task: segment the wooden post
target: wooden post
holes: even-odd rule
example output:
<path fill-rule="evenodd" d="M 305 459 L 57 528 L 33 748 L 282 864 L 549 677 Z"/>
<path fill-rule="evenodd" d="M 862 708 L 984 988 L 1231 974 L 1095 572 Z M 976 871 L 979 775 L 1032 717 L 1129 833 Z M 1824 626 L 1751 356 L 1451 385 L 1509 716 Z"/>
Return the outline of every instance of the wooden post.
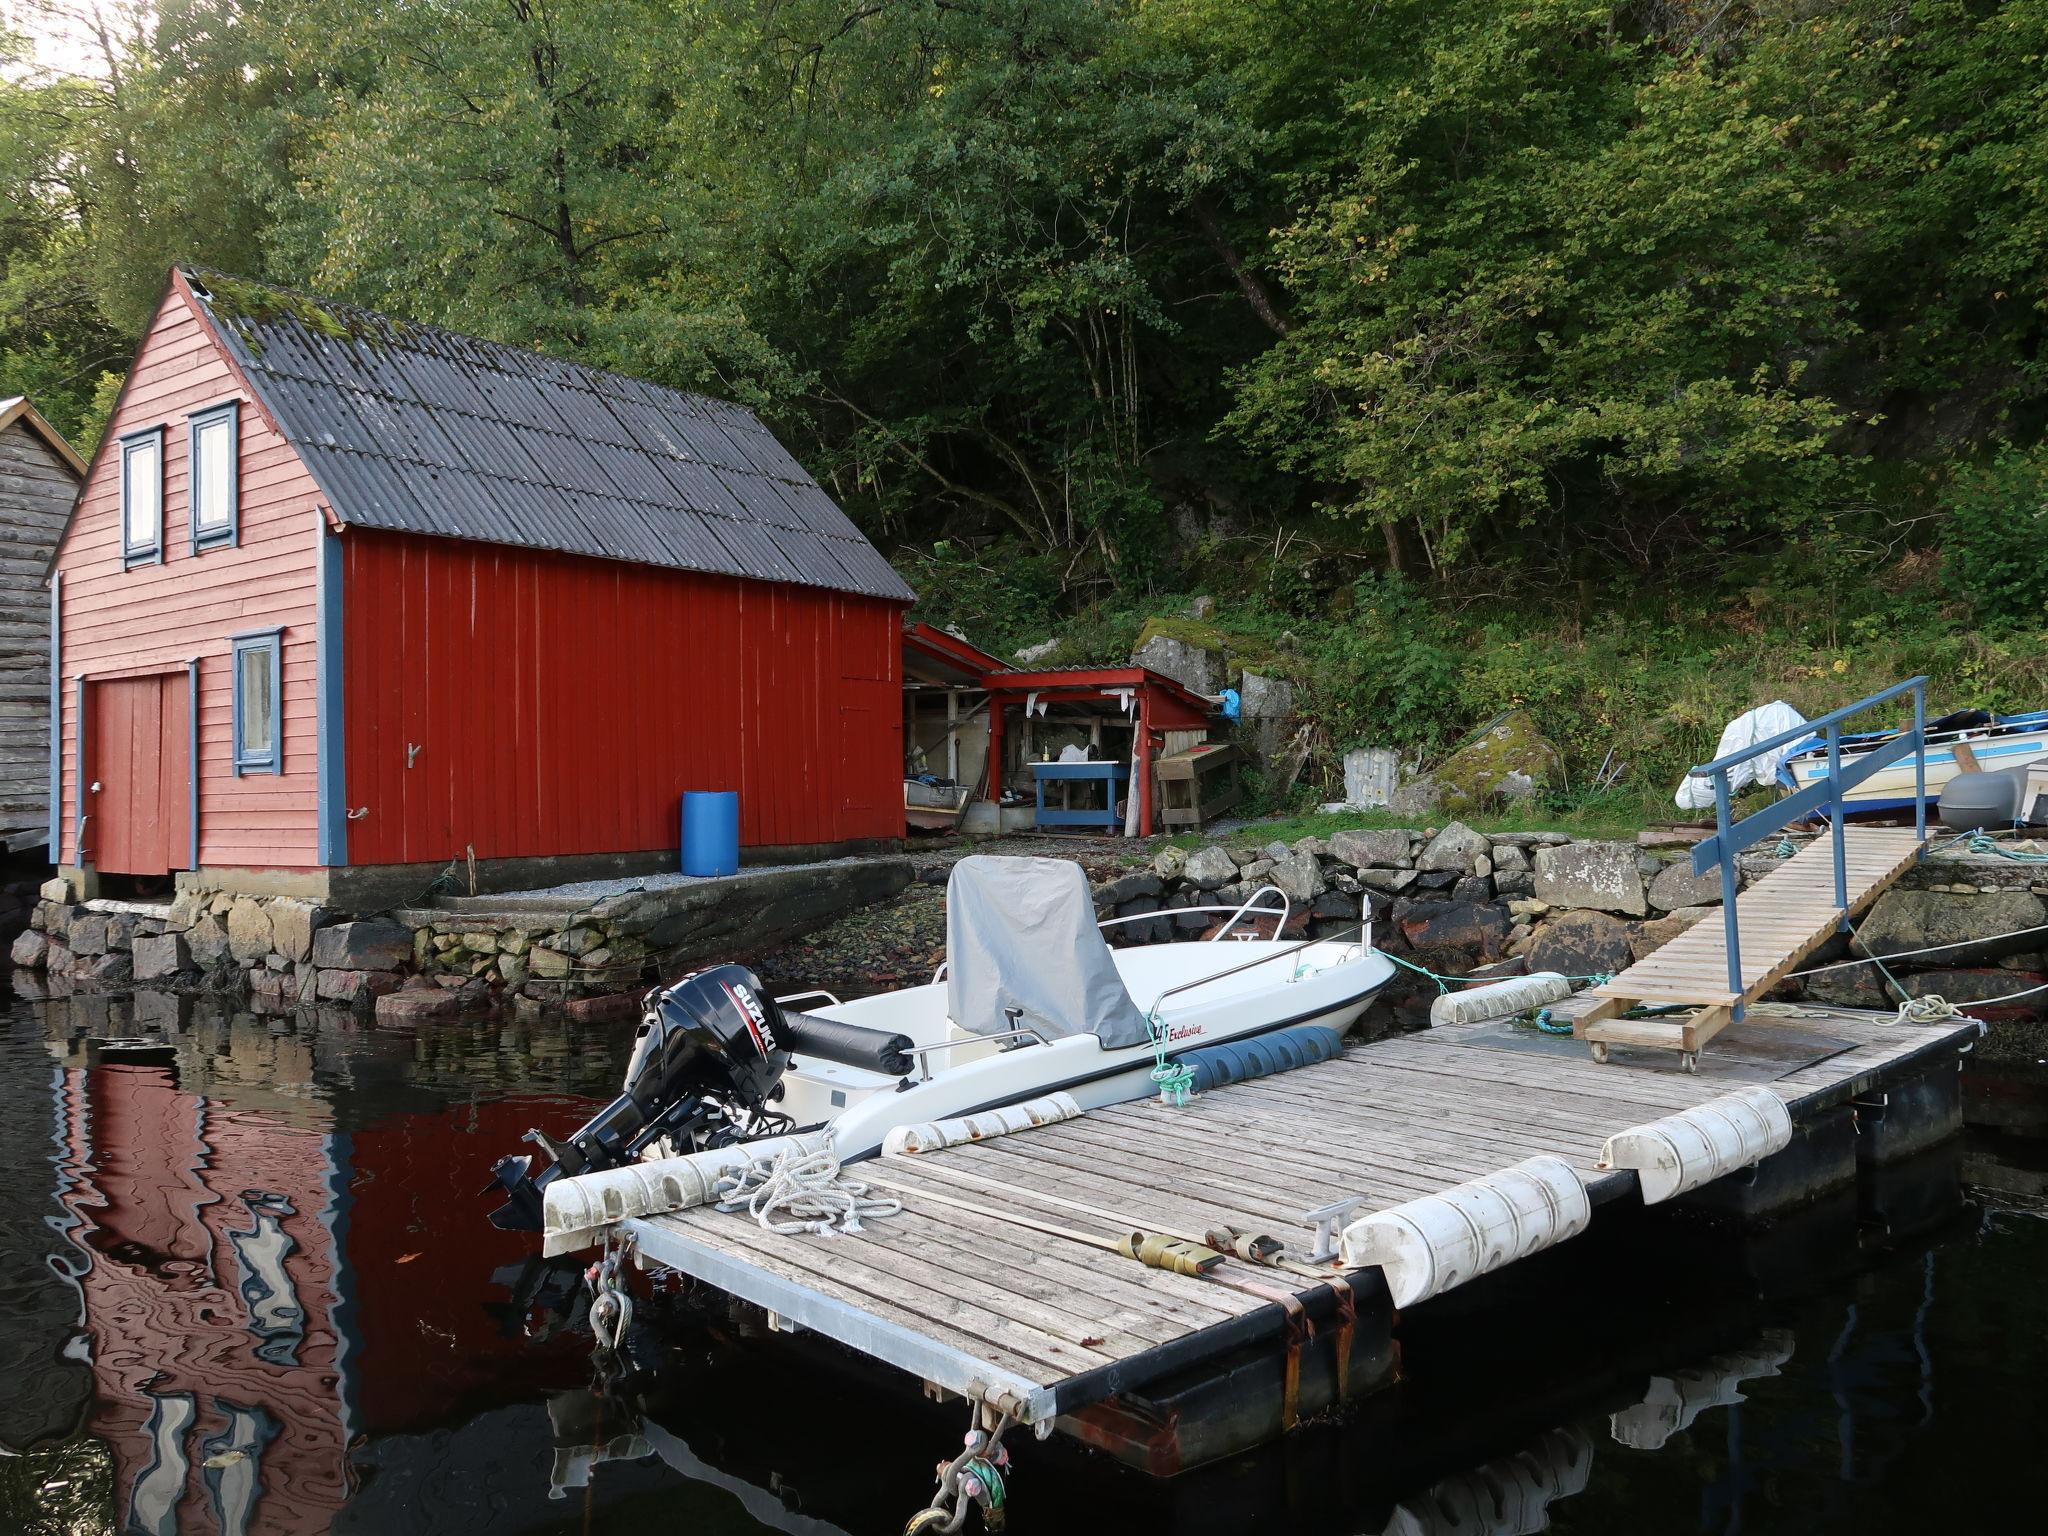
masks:
<path fill-rule="evenodd" d="M 987 756 L 987 796 L 990 801 L 1000 802 L 1002 793 L 1002 776 L 1004 749 L 1004 715 L 1001 696 L 992 692 L 989 697 L 989 718 Z"/>
<path fill-rule="evenodd" d="M 958 737 L 959 715 L 959 694 L 957 689 L 948 688 L 946 695 L 947 709 L 947 778 L 957 784 L 959 776 L 959 746 Z"/>
<path fill-rule="evenodd" d="M 1151 769 L 1150 731 L 1143 698 L 1141 694 L 1133 742 L 1132 773 L 1137 782 L 1131 789 L 1138 796 L 1138 836 L 1150 836 L 1153 830 L 1153 789 Z"/>

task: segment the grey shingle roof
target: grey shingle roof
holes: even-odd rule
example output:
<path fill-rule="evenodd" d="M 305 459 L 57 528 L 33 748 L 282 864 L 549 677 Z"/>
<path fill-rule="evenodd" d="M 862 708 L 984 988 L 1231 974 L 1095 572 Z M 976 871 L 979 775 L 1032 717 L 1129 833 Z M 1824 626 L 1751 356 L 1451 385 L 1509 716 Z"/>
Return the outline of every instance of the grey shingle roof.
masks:
<path fill-rule="evenodd" d="M 840 509 L 755 417 L 742 407 L 547 356 L 204 270 L 185 274 L 215 319 L 218 333 L 345 523 L 804 585 L 907 601 L 915 594 Z"/>

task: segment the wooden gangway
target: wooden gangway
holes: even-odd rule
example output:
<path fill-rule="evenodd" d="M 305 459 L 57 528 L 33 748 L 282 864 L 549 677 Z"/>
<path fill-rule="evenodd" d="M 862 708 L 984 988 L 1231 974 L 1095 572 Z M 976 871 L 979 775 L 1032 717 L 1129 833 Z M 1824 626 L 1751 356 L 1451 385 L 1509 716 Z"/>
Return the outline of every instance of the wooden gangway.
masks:
<path fill-rule="evenodd" d="M 1844 902 L 1838 905 L 1834 837 L 1821 835 L 1736 897 L 1734 909 L 1736 976 L 1730 974 L 1729 925 L 1723 921 L 1703 920 L 1610 980 L 1580 994 L 1594 1004 L 1575 1010 L 1574 1033 L 1592 1043 L 1595 1059 L 1605 1061 L 1610 1044 L 1680 1050 L 1689 1066 L 1699 1050 L 1738 1016 L 1739 1009 L 1763 996 L 1911 867 L 1925 842 L 1916 828 L 1843 827 L 1841 832 Z M 1690 1018 L 1619 1018 L 1634 1009 L 1693 1006 Z"/>
<path fill-rule="evenodd" d="M 1771 737 L 1749 740 L 1687 774 L 1711 786 L 1716 814 L 1715 832 L 1693 848 L 1691 863 L 1696 875 L 1720 869 L 1722 920 L 1701 922 L 1633 966 L 1555 1010 L 1604 1063 L 1613 1044 L 1677 1050 L 1687 1071 L 1696 1069 L 1700 1049 L 1895 881 L 1917 858 L 1927 839 L 1926 676 L 1917 676 Z M 1887 767 L 1911 758 L 1915 765 L 1912 828 L 1849 826 L 1853 791 Z M 1802 751 L 1817 742 L 1825 745 L 1827 771 L 1816 782 L 1738 820 L 1733 813 L 1736 790 L 1759 775 L 1767 779 L 1776 754 Z M 1825 819 L 1828 832 L 1738 895 L 1740 853 L 1796 822 Z M 1844 724 L 1857 716 L 1909 699 L 1912 724 L 1845 739 Z M 1621 1017 L 1636 1010 L 1673 1011 L 1692 1008 L 1689 1017 Z M 1739 719 L 1722 738 L 1739 737 Z"/>

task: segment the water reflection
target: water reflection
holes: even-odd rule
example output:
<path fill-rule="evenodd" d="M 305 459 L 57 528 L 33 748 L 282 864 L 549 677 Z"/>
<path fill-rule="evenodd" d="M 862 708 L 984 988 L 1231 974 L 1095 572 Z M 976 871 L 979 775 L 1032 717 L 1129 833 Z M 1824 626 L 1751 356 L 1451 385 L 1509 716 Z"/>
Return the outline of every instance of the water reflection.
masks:
<path fill-rule="evenodd" d="M 266 1018 L 193 999 L 143 994 L 133 1000 L 75 996 L 16 1012 L 0 1073 L 10 1170 L 48 1173 L 7 1195 L 4 1337 L 10 1381 L 25 1385 L 0 1408 L 0 1439 L 20 1449 L 85 1433 L 108 1451 L 112 1523 L 129 1532 L 327 1532 L 361 1485 L 352 1457 L 365 1435 L 460 1417 L 471 1404 L 581 1354 L 536 1349 L 477 1305 L 492 1258 L 516 1267 L 529 1244 L 473 1227 L 477 1158 L 565 1107 L 561 1084 L 610 1078 L 611 1046 L 529 1031 L 383 1032 L 333 1013 Z"/>
<path fill-rule="evenodd" d="M 618 1080 L 624 1032 L 531 1022 L 372 1027 L 341 1013 L 264 1017 L 202 1000 L 70 998 L 0 1014 L 0 1426 L 0 1496 L 5 1528 L 161 1533 L 647 1530 L 893 1531 L 928 1492 L 928 1461 L 958 1437 L 957 1413 L 814 1339 L 766 1335 L 756 1317 L 671 1304 L 656 1376 L 593 1391 L 575 1266 L 539 1262 L 528 1237 L 488 1227 L 477 1194 L 489 1165 L 532 1123 L 572 1124 Z M 2008 1191 L 1960 1205 L 1956 1149 L 1743 1240 L 1677 1221 L 1612 1228 L 1403 1321 L 1404 1387 L 1268 1449 L 1157 1484 L 1059 1440 L 1021 1450 L 1013 1530 L 1168 1524 L 1179 1530 L 1393 1533 L 1644 1530 L 1918 1532 L 1945 1508 L 1928 1490 L 1967 1462 L 1975 1500 L 2015 1522 L 2032 1517 L 2025 1402 L 2048 1372 L 2048 1225 L 2025 1193 L 2045 1180 L 1973 1146 L 1969 1177 Z"/>

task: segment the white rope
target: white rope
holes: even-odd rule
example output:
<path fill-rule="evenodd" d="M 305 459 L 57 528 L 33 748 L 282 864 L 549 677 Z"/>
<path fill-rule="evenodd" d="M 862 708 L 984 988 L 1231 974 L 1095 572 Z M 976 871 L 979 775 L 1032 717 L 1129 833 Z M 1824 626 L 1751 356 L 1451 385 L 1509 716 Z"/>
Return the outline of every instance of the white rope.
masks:
<path fill-rule="evenodd" d="M 1928 947 L 1842 961 L 1788 973 L 1785 979 L 1809 976 L 1851 967 L 1905 959 L 1947 950 L 1968 948 L 1994 943 L 2006 939 L 2048 932 L 2048 924 L 1991 934 Z"/>
<path fill-rule="evenodd" d="M 868 1184 L 842 1177 L 840 1160 L 828 1149 L 807 1150 L 794 1146 L 777 1155 L 757 1158 L 718 1179 L 718 1211 L 729 1212 L 745 1209 L 764 1230 L 783 1235 L 853 1233 L 861 1231 L 863 1218 L 873 1219 L 898 1214 L 903 1208 L 899 1200 L 868 1196 Z M 790 1220 L 775 1220 L 777 1211 L 786 1212 Z"/>
<path fill-rule="evenodd" d="M 1892 1024 L 1930 1024 L 1963 1016 L 1961 1011 L 1939 994 L 1930 993 L 1916 997 L 1905 997 L 1899 1004 Z"/>

